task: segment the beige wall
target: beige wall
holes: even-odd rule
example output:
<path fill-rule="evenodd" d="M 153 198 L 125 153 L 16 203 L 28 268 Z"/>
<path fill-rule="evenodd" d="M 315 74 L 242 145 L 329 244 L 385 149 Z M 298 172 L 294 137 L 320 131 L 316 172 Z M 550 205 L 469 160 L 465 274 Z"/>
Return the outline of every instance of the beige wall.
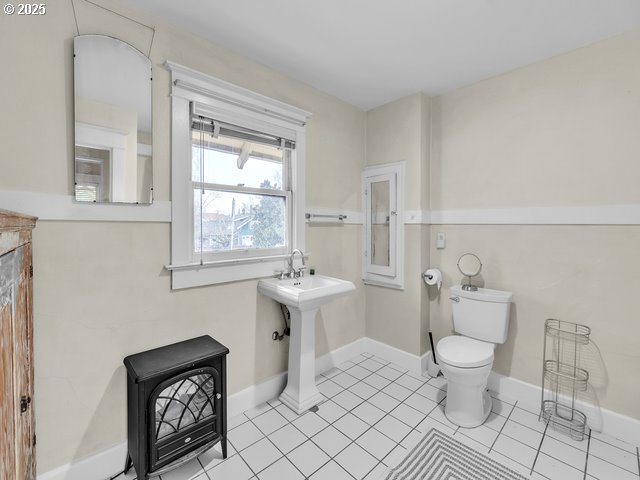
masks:
<path fill-rule="evenodd" d="M 271 333 L 283 325 L 276 303 L 256 294 L 256 280 L 171 292 L 169 275 L 162 267 L 170 261 L 170 224 L 41 221 L 36 228 L 34 242 L 36 400 L 39 474 L 125 440 L 125 375 L 121 360 L 130 353 L 203 334 L 212 335 L 230 348 L 227 379 L 231 394 L 286 369 L 288 342 L 272 342 Z M 73 192 L 73 138 L 72 39 L 76 32 L 71 2 L 48 3 L 46 17 L 0 16 L 0 45 L 13 45 L 0 50 L 2 64 L 0 100 L 1 162 L 0 189 L 65 194 Z M 170 200 L 170 130 L 169 73 L 161 65 L 168 59 L 308 110 L 313 114 L 307 129 L 307 202 L 308 206 L 352 210 L 360 209 L 360 174 L 364 161 L 364 113 L 354 107 L 186 33 L 157 24 L 151 57 L 153 64 L 154 196 L 156 200 Z M 352 226 L 320 227 L 307 228 L 307 249 L 318 272 L 331 274 L 360 283 L 360 228 Z M 318 355 L 364 336 L 364 289 L 359 287 L 355 294 L 321 309 L 318 319 Z M 86 2 L 74 2 L 80 33 L 101 33 L 115 36 L 148 53 L 152 32 Z M 155 24 L 152 18 L 135 16 L 120 3 L 104 0 L 99 3 L 145 23 Z M 32 141 L 34 130 L 38 130 L 38 142 Z"/>
<path fill-rule="evenodd" d="M 422 94 L 415 94 L 368 111 L 366 119 L 366 166 L 405 161 L 405 183 L 404 210 L 420 211 L 426 207 L 428 195 L 429 137 L 430 99 Z M 428 237 L 424 238 L 425 228 L 420 224 L 403 225 L 405 238 L 404 245 L 404 291 L 370 285 L 366 286 L 366 331 L 368 337 L 417 355 L 424 354 L 426 346 L 424 339 L 429 323 L 429 311 L 426 299 L 427 292 L 419 274 L 428 267 Z"/>
<path fill-rule="evenodd" d="M 640 30 L 629 33 L 435 98 L 431 166 L 432 209 L 439 210 L 640 203 L 640 149 Z M 585 362 L 591 371 L 594 390 L 590 395 L 604 407 L 640 419 L 640 384 L 633 379 L 640 368 L 640 309 L 635 299 L 640 286 L 638 278 L 640 226 L 542 226 L 494 225 L 440 226 L 431 226 L 431 237 L 441 230 L 447 234 L 446 250 L 431 249 L 431 263 L 445 273 L 445 291 L 431 302 L 431 325 L 439 338 L 451 332 L 451 314 L 446 288 L 462 279 L 456 268 L 456 259 L 467 250 L 478 254 L 483 262 L 482 282 L 485 286 L 514 292 L 513 312 L 509 340 L 497 350 L 495 371 L 535 384 L 540 384 L 544 319 L 551 317 L 590 325 L 595 345 Z"/>

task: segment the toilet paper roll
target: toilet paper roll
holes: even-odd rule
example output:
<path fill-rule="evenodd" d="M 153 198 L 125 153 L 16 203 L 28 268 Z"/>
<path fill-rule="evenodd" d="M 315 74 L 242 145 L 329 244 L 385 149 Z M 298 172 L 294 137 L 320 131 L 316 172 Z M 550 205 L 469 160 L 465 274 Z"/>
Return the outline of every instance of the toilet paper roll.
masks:
<path fill-rule="evenodd" d="M 427 285 L 436 285 L 439 291 L 442 283 L 442 274 L 439 270 L 435 268 L 431 268 L 426 270 L 422 275 L 424 280 Z"/>

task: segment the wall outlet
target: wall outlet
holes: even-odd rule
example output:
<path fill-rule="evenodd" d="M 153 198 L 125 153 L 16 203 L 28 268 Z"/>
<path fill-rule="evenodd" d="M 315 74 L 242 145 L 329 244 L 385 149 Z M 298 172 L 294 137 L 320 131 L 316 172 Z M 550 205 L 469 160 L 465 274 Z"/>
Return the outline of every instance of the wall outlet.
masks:
<path fill-rule="evenodd" d="M 437 232 L 436 237 L 436 248 L 439 249 L 444 249 L 446 245 L 446 236 L 444 232 Z"/>

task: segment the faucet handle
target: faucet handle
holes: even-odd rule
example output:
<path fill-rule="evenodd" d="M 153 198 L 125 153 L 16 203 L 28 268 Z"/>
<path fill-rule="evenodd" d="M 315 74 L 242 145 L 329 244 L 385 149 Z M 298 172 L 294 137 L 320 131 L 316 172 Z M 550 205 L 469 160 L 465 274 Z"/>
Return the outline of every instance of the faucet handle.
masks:
<path fill-rule="evenodd" d="M 277 278 L 281 280 L 283 280 L 287 278 L 287 271 L 285 270 L 276 270 L 274 271 L 275 275 L 274 274 L 275 278 Z"/>
<path fill-rule="evenodd" d="M 303 277 L 304 275 L 304 271 L 305 271 L 307 267 L 303 265 L 299 268 L 298 268 L 296 272 L 298 278 L 299 277 Z"/>

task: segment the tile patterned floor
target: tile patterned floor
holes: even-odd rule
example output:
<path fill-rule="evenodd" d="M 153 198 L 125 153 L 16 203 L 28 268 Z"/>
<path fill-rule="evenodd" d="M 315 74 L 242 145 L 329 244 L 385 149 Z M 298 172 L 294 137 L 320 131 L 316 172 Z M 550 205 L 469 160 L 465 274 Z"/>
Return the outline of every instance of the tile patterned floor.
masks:
<path fill-rule="evenodd" d="M 640 453 L 638 447 L 593 432 L 583 442 L 576 442 L 538 422 L 538 414 L 520 407 L 516 401 L 491 392 L 493 399 L 493 411 L 484 425 L 473 429 L 460 428 L 450 423 L 443 414 L 446 397 L 446 380 L 441 377 L 429 379 L 415 376 L 404 369 L 385 360 L 368 354 L 363 354 L 317 377 L 318 387 L 326 399 L 316 413 L 306 412 L 298 416 L 276 399 L 229 420 L 228 445 L 228 458 L 223 461 L 218 446 L 178 469 L 163 475 L 160 480 L 376 480 L 387 466 L 395 463 L 404 456 L 405 448 L 433 427 L 533 479 L 570 480 L 640 480 Z M 117 479 L 134 480 L 135 472 Z"/>

